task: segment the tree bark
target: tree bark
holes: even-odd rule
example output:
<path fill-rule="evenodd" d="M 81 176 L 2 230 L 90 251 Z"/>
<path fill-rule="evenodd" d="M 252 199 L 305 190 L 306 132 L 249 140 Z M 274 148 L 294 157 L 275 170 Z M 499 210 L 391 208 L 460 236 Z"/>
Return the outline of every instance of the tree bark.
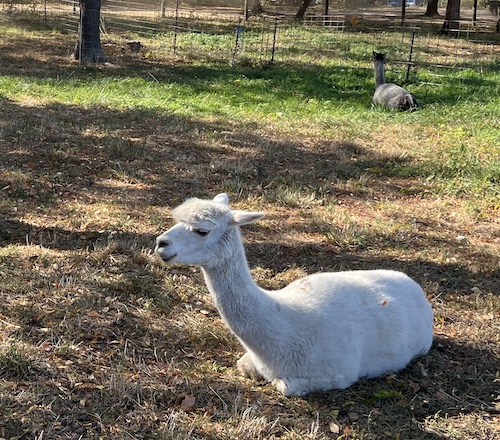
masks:
<path fill-rule="evenodd" d="M 438 9 L 438 0 L 428 0 L 427 5 L 426 11 L 424 15 L 425 16 L 431 17 L 434 16 L 439 16 Z"/>
<path fill-rule="evenodd" d="M 264 9 L 260 0 L 254 0 L 252 8 L 252 15 L 257 16 L 261 15 L 264 11 Z"/>
<path fill-rule="evenodd" d="M 80 0 L 79 4 L 80 8 L 80 17 L 78 37 L 74 52 L 74 58 L 85 63 L 103 63 L 107 61 L 101 46 L 100 35 L 100 20 L 101 0 Z"/>
<path fill-rule="evenodd" d="M 441 28 L 441 33 L 449 35 L 456 35 L 456 32 L 452 32 L 459 29 L 460 23 L 459 24 L 460 16 L 460 8 L 461 0 L 448 0 L 446 11 L 445 18 L 442 29 Z"/>
<path fill-rule="evenodd" d="M 324 0 L 324 4 L 323 13 L 325 17 L 328 16 L 329 10 L 329 0 Z"/>
<path fill-rule="evenodd" d="M 500 9 L 498 3 L 494 5 L 491 5 L 490 3 L 489 10 L 490 12 L 497 17 L 496 30 L 496 32 L 500 32 Z"/>
<path fill-rule="evenodd" d="M 305 12 L 310 4 L 311 0 L 302 0 L 302 2 L 297 13 L 295 17 L 295 19 L 299 21 L 303 20 Z"/>

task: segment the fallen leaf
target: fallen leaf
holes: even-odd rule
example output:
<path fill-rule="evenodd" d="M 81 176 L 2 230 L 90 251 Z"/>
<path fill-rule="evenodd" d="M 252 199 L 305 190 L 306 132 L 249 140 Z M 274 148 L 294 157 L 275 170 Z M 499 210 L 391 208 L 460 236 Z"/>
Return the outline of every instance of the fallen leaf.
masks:
<path fill-rule="evenodd" d="M 329 424 L 329 428 L 330 432 L 334 433 L 335 434 L 339 434 L 340 432 L 340 427 L 336 423 L 330 422 Z"/>
<path fill-rule="evenodd" d="M 359 420 L 359 416 L 358 414 L 353 412 L 349 412 L 348 414 L 349 418 L 353 421 L 355 421 Z"/>
<path fill-rule="evenodd" d="M 183 399 L 180 405 L 180 408 L 184 411 L 188 412 L 193 410 L 195 402 L 195 397 L 192 395 L 186 395 Z"/>
<path fill-rule="evenodd" d="M 266 407 L 262 409 L 261 413 L 264 415 L 272 415 L 273 413 L 273 408 L 269 406 L 270 407 Z"/>
<path fill-rule="evenodd" d="M 40 348 L 45 351 L 51 351 L 53 347 L 51 343 L 47 341 L 46 341 L 41 344 L 40 343 Z"/>
<path fill-rule="evenodd" d="M 442 390 L 441 389 L 437 391 L 436 394 L 437 399 L 443 401 L 447 401 L 449 400 L 449 396 Z"/>
<path fill-rule="evenodd" d="M 349 426 L 345 426 L 343 429 L 343 433 L 345 436 L 349 436 L 351 434 L 352 430 L 353 429 Z"/>

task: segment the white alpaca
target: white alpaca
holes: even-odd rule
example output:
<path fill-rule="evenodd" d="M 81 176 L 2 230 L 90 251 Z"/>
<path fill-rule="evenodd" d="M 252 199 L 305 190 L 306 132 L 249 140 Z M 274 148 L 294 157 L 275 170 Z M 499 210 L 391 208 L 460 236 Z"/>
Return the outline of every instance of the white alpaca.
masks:
<path fill-rule="evenodd" d="M 295 281 L 279 291 L 269 291 L 260 288 L 254 281 L 249 270 L 240 234 L 239 226 L 255 222 L 263 217 L 262 213 L 230 210 L 227 194 L 219 194 L 212 200 L 190 199 L 172 211 L 177 224 L 156 238 L 156 252 L 167 264 L 180 263 L 201 266 L 211 296 L 224 322 L 237 337 L 247 352 L 238 361 L 238 368 L 249 377 L 269 380 L 279 391 L 288 396 L 299 396 L 315 390 L 344 389 L 362 377 L 374 377 L 401 370 L 415 357 L 427 353 L 432 343 L 433 335 L 433 313 L 431 307 L 419 285 L 403 273 L 388 270 L 356 271 L 333 273 L 318 273 Z"/>

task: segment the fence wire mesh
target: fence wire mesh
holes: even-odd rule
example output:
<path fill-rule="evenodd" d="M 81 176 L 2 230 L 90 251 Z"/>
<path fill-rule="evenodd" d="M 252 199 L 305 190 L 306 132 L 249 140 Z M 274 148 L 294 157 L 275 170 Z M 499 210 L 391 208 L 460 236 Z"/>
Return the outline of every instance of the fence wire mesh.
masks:
<path fill-rule="evenodd" d="M 327 58 L 339 63 L 361 61 L 362 54 L 356 53 L 357 47 L 351 40 L 352 32 L 365 36 L 375 49 L 389 53 L 392 67 L 399 76 L 407 78 L 420 64 L 436 70 L 436 76 L 444 69 L 456 69 L 472 63 L 480 70 L 483 64 L 497 61 L 500 49 L 500 34 L 496 29 L 498 19 L 485 2 L 474 16 L 470 8 L 462 11 L 462 17 L 452 36 L 473 42 L 462 49 L 447 49 L 451 37 L 440 35 L 443 18 L 423 18 L 424 6 L 409 6 L 403 21 L 400 9 L 389 4 L 352 9 L 330 7 L 330 14 L 324 15 L 323 5 L 315 3 L 309 8 L 303 21 L 299 23 L 291 19 L 296 10 L 277 5 L 267 8 L 267 13 L 246 20 L 243 5 L 230 7 L 226 5 L 198 6 L 178 0 L 153 1 L 149 0 L 103 0 L 101 6 L 100 38 L 121 38 L 128 50 L 140 52 L 144 57 L 161 61 L 162 57 L 181 57 L 185 59 L 220 61 L 234 65 L 238 63 L 263 64 L 298 62 L 314 62 Z M 0 5 L 6 14 L 27 14 L 33 20 L 38 20 L 77 35 L 80 14 L 78 0 L 5 0 Z M 435 55 L 432 61 L 424 55 L 431 49 L 441 54 L 437 62 Z M 141 45 L 141 38 L 147 39 L 147 46 Z"/>

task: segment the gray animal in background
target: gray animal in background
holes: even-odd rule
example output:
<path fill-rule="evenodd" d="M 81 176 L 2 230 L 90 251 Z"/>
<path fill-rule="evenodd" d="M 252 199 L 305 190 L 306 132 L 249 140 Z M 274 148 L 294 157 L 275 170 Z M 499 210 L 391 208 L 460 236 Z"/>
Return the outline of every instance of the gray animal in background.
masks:
<path fill-rule="evenodd" d="M 408 110 L 412 111 L 418 109 L 418 104 L 414 96 L 402 87 L 393 83 L 386 83 L 385 76 L 385 69 L 384 65 L 385 59 L 385 54 L 373 51 L 373 56 L 375 76 L 375 85 L 376 89 L 373 98 L 373 103 L 380 105 L 392 110 Z"/>

